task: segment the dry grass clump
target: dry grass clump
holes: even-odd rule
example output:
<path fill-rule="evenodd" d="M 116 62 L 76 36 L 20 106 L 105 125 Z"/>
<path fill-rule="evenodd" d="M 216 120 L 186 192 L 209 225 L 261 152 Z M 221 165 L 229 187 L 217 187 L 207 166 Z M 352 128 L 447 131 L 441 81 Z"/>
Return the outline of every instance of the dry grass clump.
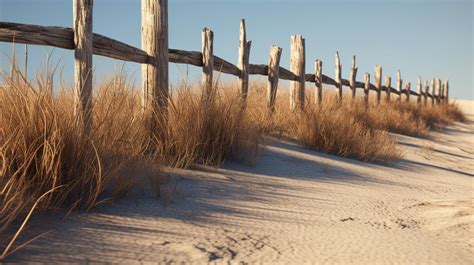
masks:
<path fill-rule="evenodd" d="M 260 103 L 260 106 L 252 106 L 262 111 L 261 117 L 267 117 L 268 122 L 266 124 L 268 133 L 275 135 L 279 135 L 299 142 L 309 148 L 323 152 L 333 154 L 344 157 L 350 157 L 365 161 L 390 161 L 400 159 L 400 153 L 395 142 L 389 136 L 386 132 L 378 130 L 365 123 L 361 122 L 353 115 L 354 109 L 348 102 L 339 103 L 332 93 L 325 97 L 323 103 L 320 107 L 316 105 L 313 99 L 309 96 L 306 97 L 306 102 L 304 110 L 292 112 L 289 108 L 289 95 L 288 91 L 282 91 L 278 93 L 276 110 L 272 115 Z M 255 88 L 255 92 L 250 96 L 254 98 L 260 98 L 260 102 L 265 102 L 263 88 Z"/>
<path fill-rule="evenodd" d="M 426 122 L 412 111 L 408 111 L 405 107 L 405 103 L 401 104 L 397 102 L 382 102 L 379 104 L 372 103 L 367 106 L 361 101 L 357 101 L 351 113 L 358 121 L 364 123 L 365 125 L 375 129 L 401 134 L 413 136 L 424 137 L 428 136 L 429 132 L 429 128 L 427 127 Z"/>
<path fill-rule="evenodd" d="M 56 96 L 53 92 L 52 75 L 37 80 L 36 84 L 28 83 L 20 73 L 16 71 L 14 79 L 6 76 L 0 90 L 0 233 L 4 232 L 8 225 L 35 205 L 35 211 L 51 210 L 59 208 L 87 210 L 108 198 L 122 196 L 139 182 L 138 171 L 146 161 L 143 156 L 141 145 L 143 133 L 139 130 L 140 116 L 134 111 L 137 107 L 135 99 L 125 86 L 115 85 L 103 88 L 99 93 L 99 100 L 95 101 L 94 124 L 90 137 L 82 134 L 72 110 L 73 100 L 71 91 L 61 90 Z"/>
<path fill-rule="evenodd" d="M 255 161 L 262 138 L 263 129 L 253 118 L 252 110 L 242 108 L 240 97 L 235 89 L 224 91 L 216 88 L 210 101 L 204 101 L 199 90 L 183 85 L 178 88 L 170 99 L 167 118 L 168 124 L 158 138 L 151 137 L 142 107 L 140 94 L 127 83 L 124 75 L 118 75 L 99 86 L 94 95 L 93 124 L 91 134 L 83 135 L 73 112 L 74 99 L 72 90 L 61 88 L 57 93 L 53 92 L 53 72 L 30 82 L 26 81 L 19 70 L 14 77 L 4 75 L 0 95 L 0 234 L 14 221 L 27 214 L 28 209 L 35 206 L 35 212 L 58 209 L 88 209 L 106 200 L 123 196 L 132 190 L 143 189 L 150 177 L 152 187 L 159 192 L 159 166 L 186 167 L 196 163 L 218 165 L 228 158 L 250 163 Z"/>
<path fill-rule="evenodd" d="M 448 104 L 426 105 L 413 102 L 408 103 L 404 101 L 400 103 L 396 101 L 386 102 L 382 101 L 379 105 L 372 103 L 367 107 L 359 100 L 353 112 L 358 120 L 376 129 L 412 136 L 423 137 L 428 137 L 431 129 L 437 129 L 457 121 L 465 122 L 465 116 L 456 104 L 452 103 Z"/>
<path fill-rule="evenodd" d="M 168 124 L 165 131 L 165 141 L 157 142 L 158 157 L 163 164 L 180 167 L 187 167 L 194 164 L 218 165 L 228 159 L 251 164 L 255 162 L 260 149 L 260 144 L 263 139 L 263 126 L 255 121 L 254 109 L 243 107 L 240 94 L 235 87 L 227 86 L 214 87 L 210 98 L 205 97 L 201 89 L 191 87 L 186 84 L 181 84 L 170 99 L 168 113 Z"/>

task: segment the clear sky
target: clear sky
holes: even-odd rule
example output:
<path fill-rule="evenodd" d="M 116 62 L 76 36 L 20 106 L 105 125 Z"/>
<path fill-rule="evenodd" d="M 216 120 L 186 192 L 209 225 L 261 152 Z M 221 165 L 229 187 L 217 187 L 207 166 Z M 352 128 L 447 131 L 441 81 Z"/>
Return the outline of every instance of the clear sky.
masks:
<path fill-rule="evenodd" d="M 208 27 L 214 31 L 214 53 L 233 63 L 237 63 L 239 20 L 245 17 L 247 24 L 247 36 L 252 42 L 250 63 L 267 64 L 269 47 L 274 44 L 283 48 L 281 65 L 289 69 L 289 43 L 291 34 L 302 34 L 306 40 L 307 64 L 307 73 L 314 71 L 314 60 L 319 57 L 323 62 L 323 73 L 334 77 L 334 53 L 340 51 L 343 68 L 343 77 L 348 78 L 352 54 L 356 55 L 359 68 L 358 80 L 362 80 L 363 72 L 373 72 L 376 64 L 383 65 L 383 75 L 391 75 L 393 81 L 397 69 L 401 70 L 403 79 L 415 83 L 417 74 L 424 80 L 434 77 L 449 78 L 451 98 L 474 99 L 473 72 L 473 28 L 473 0 L 467 0 L 364 0 L 360 1 L 348 0 L 319 1 L 291 0 L 169 0 L 169 31 L 171 48 L 200 51 L 201 47 L 201 28 Z M 94 32 L 108 36 L 140 48 L 140 0 L 94 0 Z M 72 27 L 72 0 L 0 0 L 0 21 Z M 113 73 L 123 62 L 94 55 L 95 77 L 96 82 Z M 53 49 L 39 46 L 29 46 L 29 72 L 33 73 L 44 65 L 46 54 Z M 53 62 L 59 61 L 64 68 L 63 77 L 67 82 L 72 77 L 73 53 L 68 50 L 54 49 Z M 1 43 L 0 67 L 7 69 L 12 51 L 11 44 Z M 140 80 L 140 65 L 128 62 L 124 65 L 128 75 L 136 81 Z M 180 77 L 179 71 L 186 71 L 186 66 L 170 64 L 170 78 L 175 83 Z M 190 79 L 199 79 L 200 69 L 189 65 Z M 16 45 L 21 64 L 24 45 Z M 234 81 L 234 77 L 222 77 Z"/>

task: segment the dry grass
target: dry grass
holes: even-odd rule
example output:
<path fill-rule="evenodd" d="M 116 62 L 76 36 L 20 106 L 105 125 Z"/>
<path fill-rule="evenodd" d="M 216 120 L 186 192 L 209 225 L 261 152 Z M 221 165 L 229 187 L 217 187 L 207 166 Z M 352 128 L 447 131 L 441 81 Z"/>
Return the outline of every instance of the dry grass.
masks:
<path fill-rule="evenodd" d="M 423 137 L 428 137 L 431 130 L 440 128 L 458 121 L 465 122 L 465 116 L 455 103 L 446 104 L 430 105 L 418 104 L 414 102 L 407 103 L 403 101 L 401 104 L 397 101 L 386 102 L 382 101 L 379 105 L 372 103 L 367 107 L 360 100 L 356 104 L 358 105 L 353 112 L 358 120 L 363 123 L 376 129 L 412 136 Z"/>
<path fill-rule="evenodd" d="M 233 159 L 252 164 L 257 156 L 262 138 L 263 127 L 254 122 L 252 113 L 242 108 L 240 98 L 236 90 L 224 91 L 216 90 L 211 103 L 207 104 L 201 99 L 201 94 L 183 84 L 170 99 L 168 113 L 169 127 L 163 132 L 164 138 L 152 139 L 147 131 L 139 93 L 126 83 L 126 77 L 118 75 L 99 86 L 94 97 L 93 127 L 90 136 L 82 135 L 73 111 L 73 92 L 69 89 L 61 89 L 55 94 L 52 87 L 53 73 L 49 73 L 32 83 L 26 81 L 18 70 L 13 77 L 5 76 L 0 91 L 0 234 L 13 222 L 28 215 L 29 209 L 41 212 L 57 209 L 89 209 L 100 203 L 124 196 L 131 191 L 144 189 L 149 183 L 159 193 L 160 166 L 186 167 L 196 163 L 211 165 L 219 165 L 227 159 Z"/>
<path fill-rule="evenodd" d="M 215 87 L 210 101 L 203 100 L 201 89 L 184 84 L 175 89 L 170 99 L 167 115 L 168 123 L 156 138 L 150 137 L 141 106 L 140 94 L 127 83 L 125 77 L 120 74 L 98 86 L 94 98 L 93 127 L 90 136 L 83 136 L 72 111 L 73 97 L 71 89 L 61 89 L 55 95 L 52 83 L 54 73 L 47 72 L 43 77 L 38 77 L 33 83 L 25 81 L 20 71 L 16 71 L 14 77 L 5 76 L 0 92 L 0 233 L 21 216 L 27 216 L 29 210 L 42 211 L 57 209 L 89 209 L 99 203 L 123 196 L 136 189 L 141 190 L 149 181 L 158 193 L 160 180 L 160 166 L 188 167 L 194 164 L 219 165 L 229 158 L 250 164 L 255 162 L 265 135 L 276 135 L 298 141 L 309 148 L 345 157 L 350 157 L 366 161 L 392 161 L 400 158 L 400 153 L 395 142 L 388 135 L 387 131 L 423 136 L 433 127 L 463 120 L 463 115 L 455 105 L 428 107 L 393 103 L 366 106 L 360 102 L 349 104 L 346 98 L 341 105 L 328 92 L 321 107 L 316 106 L 308 92 L 305 110 L 294 112 L 290 111 L 288 93 L 282 90 L 278 93 L 276 111 L 272 114 L 267 110 L 264 85 L 254 83 L 245 108 L 236 88 L 229 86 Z"/>
<path fill-rule="evenodd" d="M 315 150 L 344 157 L 349 157 L 365 161 L 390 161 L 399 159 L 400 153 L 395 142 L 388 136 L 386 132 L 375 129 L 369 125 L 359 121 L 353 113 L 358 110 L 359 106 L 353 106 L 344 102 L 340 104 L 332 93 L 328 93 L 324 98 L 323 103 L 320 107 L 315 104 L 313 99 L 308 92 L 304 110 L 293 112 L 289 109 L 289 98 L 288 91 L 283 90 L 277 94 L 276 111 L 271 116 L 270 123 L 267 123 L 267 129 L 269 133 L 298 141 L 305 146 Z M 262 88 L 254 87 L 255 93 L 251 96 L 254 98 L 260 98 L 260 102 L 264 102 L 264 92 Z M 260 104 L 260 106 L 251 106 L 264 112 L 261 116 L 269 115 L 265 108 Z"/>

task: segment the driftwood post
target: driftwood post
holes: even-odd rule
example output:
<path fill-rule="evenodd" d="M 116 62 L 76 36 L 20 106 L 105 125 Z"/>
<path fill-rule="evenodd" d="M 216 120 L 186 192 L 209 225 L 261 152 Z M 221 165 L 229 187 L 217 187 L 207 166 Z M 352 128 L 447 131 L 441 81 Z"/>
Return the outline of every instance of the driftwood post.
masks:
<path fill-rule="evenodd" d="M 365 73 L 364 76 L 364 101 L 367 106 L 369 102 L 370 82 L 370 75 L 369 73 Z"/>
<path fill-rule="evenodd" d="M 444 99 L 444 83 L 440 78 L 439 83 L 439 96 L 438 94 L 439 103 L 443 103 Z"/>
<path fill-rule="evenodd" d="M 350 80 L 349 78 L 350 84 L 350 86 L 352 94 L 352 101 L 354 101 L 356 96 L 356 77 L 358 68 L 356 66 L 356 57 L 354 54 L 352 60 L 352 65 L 350 75 Z"/>
<path fill-rule="evenodd" d="M 168 76 L 169 70 L 168 63 L 169 59 L 168 50 L 168 0 L 142 0 L 141 5 L 141 40 L 142 50 L 146 52 L 149 56 L 154 57 L 153 61 L 148 64 L 142 64 L 142 88 L 143 96 L 142 100 L 143 106 L 150 123 L 149 128 L 154 135 L 157 131 L 161 129 L 157 126 L 165 126 L 167 114 L 168 95 L 169 83 Z"/>
<path fill-rule="evenodd" d="M 418 92 L 417 103 L 420 104 L 421 104 L 422 100 L 422 81 L 420 76 L 418 76 L 417 81 L 417 94 Z"/>
<path fill-rule="evenodd" d="M 203 95 L 203 99 L 207 102 L 211 99 L 213 91 L 213 66 L 214 62 L 213 49 L 213 32 L 207 28 L 202 29 L 202 54 L 203 68 L 202 77 Z"/>
<path fill-rule="evenodd" d="M 75 107 L 74 112 L 77 117 L 81 129 L 86 136 L 90 133 L 92 125 L 92 68 L 93 46 L 93 0 L 73 0 L 73 20 L 74 42 L 74 60 L 75 98 Z"/>
<path fill-rule="evenodd" d="M 411 83 L 412 82 L 408 82 L 405 87 L 406 101 L 407 102 L 411 101 L 410 100 Z"/>
<path fill-rule="evenodd" d="M 429 89 L 428 81 L 426 80 L 425 79 L 424 86 L 424 105 L 427 105 L 427 101 L 428 97 Z"/>
<path fill-rule="evenodd" d="M 445 80 L 444 89 L 444 100 L 445 104 L 448 104 L 449 102 L 449 80 L 447 79 Z"/>
<path fill-rule="evenodd" d="M 241 92 L 241 94 L 244 100 L 246 99 L 248 94 L 249 80 L 249 60 L 251 44 L 251 41 L 247 41 L 246 34 L 246 30 L 245 21 L 246 20 L 242 19 L 240 25 L 239 51 L 238 66 L 241 72 L 239 79 L 239 85 Z"/>
<path fill-rule="evenodd" d="M 436 78 L 436 103 L 438 104 L 440 103 L 441 91 L 441 80 L 438 78 Z"/>
<path fill-rule="evenodd" d="M 382 69 L 381 65 L 376 65 L 375 70 L 375 86 L 377 95 L 376 99 L 376 103 L 379 104 L 381 99 L 382 80 Z"/>
<path fill-rule="evenodd" d="M 390 76 L 386 76 L 385 78 L 385 82 L 386 98 L 386 102 L 390 102 L 391 90 L 391 78 Z"/>
<path fill-rule="evenodd" d="M 435 82 L 435 78 L 434 77 L 431 81 L 431 105 L 433 106 L 435 104 L 436 94 Z"/>
<path fill-rule="evenodd" d="M 315 84 L 316 88 L 315 93 L 315 103 L 319 106 L 321 106 L 322 102 L 322 83 L 323 85 L 322 78 L 322 61 L 318 59 L 315 62 Z"/>
<path fill-rule="evenodd" d="M 268 72 L 268 77 L 267 100 L 267 105 L 271 112 L 275 111 L 275 107 L 276 95 L 278 86 L 279 78 L 279 67 L 282 50 L 281 48 L 276 46 L 271 46 L 269 55 Z"/>
<path fill-rule="evenodd" d="M 301 35 L 292 35 L 291 38 L 291 71 L 297 76 L 297 80 L 291 82 L 290 101 L 290 106 L 291 110 L 296 110 L 297 108 L 304 109 L 305 89 L 305 41 Z"/>
<path fill-rule="evenodd" d="M 397 70 L 397 85 L 398 97 L 398 101 L 401 102 L 402 94 L 402 88 L 403 80 L 401 79 L 401 75 L 400 70 Z"/>
<path fill-rule="evenodd" d="M 340 62 L 339 52 L 336 52 L 335 59 L 335 74 L 336 90 L 338 94 L 338 97 L 339 101 L 342 101 L 342 66 Z"/>

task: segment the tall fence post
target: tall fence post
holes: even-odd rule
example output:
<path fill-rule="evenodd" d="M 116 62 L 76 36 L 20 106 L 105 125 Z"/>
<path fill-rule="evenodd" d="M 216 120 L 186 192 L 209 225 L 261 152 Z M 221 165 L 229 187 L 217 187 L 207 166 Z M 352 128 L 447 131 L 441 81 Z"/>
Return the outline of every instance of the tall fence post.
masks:
<path fill-rule="evenodd" d="M 441 80 L 438 78 L 436 78 L 436 103 L 438 104 L 440 103 L 441 91 Z"/>
<path fill-rule="evenodd" d="M 417 103 L 420 104 L 421 104 L 422 100 L 422 81 L 420 76 L 418 76 L 417 79 L 417 94 L 418 92 Z"/>
<path fill-rule="evenodd" d="M 364 76 L 364 101 L 367 106 L 369 102 L 370 82 L 370 75 L 369 73 L 365 73 Z"/>
<path fill-rule="evenodd" d="M 276 96 L 278 86 L 279 78 L 279 69 L 280 61 L 282 50 L 281 48 L 276 46 L 271 46 L 269 54 L 268 73 L 268 77 L 267 100 L 267 105 L 271 112 L 274 112 L 275 108 Z"/>
<path fill-rule="evenodd" d="M 323 105 L 322 104 L 322 83 L 323 85 L 322 78 L 322 61 L 318 59 L 315 62 L 315 88 L 316 86 L 315 95 L 315 103 L 319 106 Z"/>
<path fill-rule="evenodd" d="M 386 97 L 386 102 L 390 102 L 391 92 L 391 77 L 389 76 L 385 76 L 385 81 Z"/>
<path fill-rule="evenodd" d="M 335 75 L 336 89 L 339 101 L 342 101 L 342 66 L 340 62 L 340 57 L 338 52 L 336 52 L 335 59 Z"/>
<path fill-rule="evenodd" d="M 290 101 L 290 106 L 291 110 L 296 110 L 297 108 L 304 109 L 305 89 L 305 41 L 301 35 L 291 35 L 291 71 L 297 76 L 297 80 L 291 82 Z"/>
<path fill-rule="evenodd" d="M 356 77 L 358 69 L 356 66 L 356 56 L 354 55 L 353 54 L 352 63 L 350 75 L 350 80 L 349 78 L 352 95 L 352 101 L 355 101 L 356 95 Z"/>
<path fill-rule="evenodd" d="M 213 49 L 213 32 L 207 28 L 202 29 L 202 54 L 203 66 L 202 79 L 203 93 L 203 98 L 206 102 L 210 100 L 212 96 L 213 90 Z"/>
<path fill-rule="evenodd" d="M 400 70 L 397 70 L 397 85 L 398 97 L 398 101 L 401 102 L 402 94 L 402 88 L 403 80 L 401 79 L 401 75 Z"/>
<path fill-rule="evenodd" d="M 431 93 L 432 97 L 431 98 L 431 105 L 433 106 L 435 103 L 436 92 L 435 83 L 435 78 L 432 78 L 431 83 Z"/>
<path fill-rule="evenodd" d="M 440 78 L 439 83 L 439 92 L 440 90 L 438 98 L 439 99 L 439 103 L 443 103 L 444 99 L 444 80 L 443 82 Z"/>
<path fill-rule="evenodd" d="M 428 81 L 426 80 L 425 79 L 424 86 L 424 103 L 425 107 L 427 105 L 427 101 L 428 97 L 429 89 Z"/>
<path fill-rule="evenodd" d="M 73 20 L 74 42 L 74 60 L 75 98 L 75 105 L 74 112 L 80 124 L 81 129 L 85 135 L 90 134 L 92 123 L 92 75 L 93 39 L 93 0 L 73 0 Z"/>
<path fill-rule="evenodd" d="M 410 96 L 411 86 L 411 82 L 408 82 L 405 87 L 406 101 L 408 104 L 410 101 Z"/>
<path fill-rule="evenodd" d="M 381 99 L 382 80 L 382 69 L 381 65 L 376 65 L 375 70 L 375 84 L 377 96 L 376 99 L 376 103 L 379 104 Z"/>
<path fill-rule="evenodd" d="M 168 47 L 168 0 L 141 0 L 141 40 L 142 50 L 146 52 L 149 56 L 153 57 L 153 61 L 148 64 L 142 64 L 141 70 L 142 74 L 142 88 L 143 96 L 142 100 L 143 106 L 150 123 L 150 129 L 153 134 L 157 133 L 156 130 L 160 130 L 159 126 L 165 126 L 167 118 L 167 109 L 169 90 L 169 68 L 168 64 L 169 60 Z"/>
<path fill-rule="evenodd" d="M 446 78 L 445 83 L 444 96 L 445 104 L 448 104 L 449 102 L 449 80 L 447 79 Z"/>
<path fill-rule="evenodd" d="M 249 60 L 251 44 L 251 41 L 247 41 L 245 21 L 246 20 L 242 19 L 240 25 L 239 49 L 238 67 L 241 72 L 239 79 L 239 85 L 241 92 L 241 94 L 244 100 L 246 99 L 248 94 L 249 80 Z"/>

